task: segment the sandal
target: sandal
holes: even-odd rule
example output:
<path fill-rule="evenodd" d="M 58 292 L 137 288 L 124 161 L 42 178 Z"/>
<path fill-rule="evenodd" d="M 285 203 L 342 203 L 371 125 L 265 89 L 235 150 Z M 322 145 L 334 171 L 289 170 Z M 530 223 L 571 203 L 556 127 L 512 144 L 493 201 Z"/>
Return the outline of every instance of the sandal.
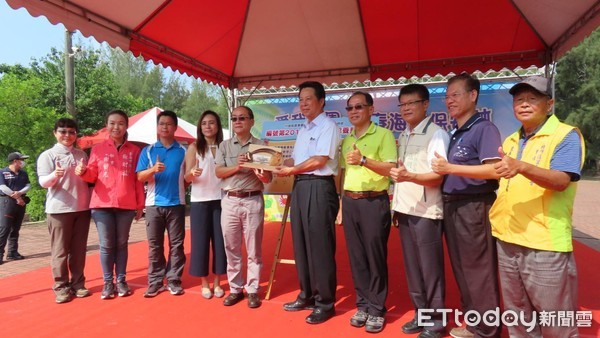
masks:
<path fill-rule="evenodd" d="M 202 287 L 201 293 L 203 297 L 207 299 L 211 299 L 212 297 L 212 293 L 210 289 L 211 288 L 206 287 Z"/>
<path fill-rule="evenodd" d="M 220 286 L 216 286 L 214 289 L 214 296 L 218 298 L 222 298 L 224 296 L 224 292 L 222 288 Z"/>

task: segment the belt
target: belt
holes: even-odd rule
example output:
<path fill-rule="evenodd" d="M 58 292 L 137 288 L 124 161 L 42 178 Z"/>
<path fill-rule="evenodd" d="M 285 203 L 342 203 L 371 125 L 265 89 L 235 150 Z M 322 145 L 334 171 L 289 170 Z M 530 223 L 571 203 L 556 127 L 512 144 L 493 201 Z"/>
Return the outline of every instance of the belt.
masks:
<path fill-rule="evenodd" d="M 296 181 L 305 180 L 328 179 L 333 179 L 333 175 L 319 176 L 320 175 L 308 174 L 299 174 L 294 176 Z"/>
<path fill-rule="evenodd" d="M 386 190 L 380 191 L 352 191 L 344 190 L 344 196 L 354 199 L 357 199 L 372 198 L 380 196 L 387 195 L 387 191 Z"/>
<path fill-rule="evenodd" d="M 494 196 L 495 198 L 495 193 L 493 192 L 488 192 L 488 193 L 466 194 L 443 194 L 441 199 L 445 202 L 459 201 L 462 200 L 477 199 L 481 198 Z"/>
<path fill-rule="evenodd" d="M 255 196 L 262 194 L 262 191 L 225 191 L 226 195 L 230 197 L 244 198 L 248 197 Z"/>

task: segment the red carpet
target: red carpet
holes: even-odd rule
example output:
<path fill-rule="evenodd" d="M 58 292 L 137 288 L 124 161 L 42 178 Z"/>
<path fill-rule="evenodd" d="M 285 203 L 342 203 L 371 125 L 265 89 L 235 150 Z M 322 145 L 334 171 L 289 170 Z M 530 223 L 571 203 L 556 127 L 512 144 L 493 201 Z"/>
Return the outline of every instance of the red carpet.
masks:
<path fill-rule="evenodd" d="M 155 337 L 163 335 L 180 336 L 233 337 L 273 337 L 282 336 L 286 338 L 325 337 L 365 337 L 370 336 L 363 330 L 349 326 L 349 319 L 355 311 L 353 289 L 342 229 L 338 227 L 337 263 L 338 267 L 338 288 L 336 308 L 336 316 L 325 324 L 313 326 L 305 323 L 304 318 L 310 313 L 306 311 L 291 313 L 283 311 L 282 304 L 295 298 L 298 286 L 295 269 L 292 265 L 279 264 L 271 297 L 258 309 L 248 309 L 245 301 L 229 308 L 222 305 L 222 299 L 205 300 L 200 294 L 200 279 L 184 274 L 183 285 L 186 290 L 186 295 L 176 297 L 164 292 L 152 299 L 146 299 L 142 296 L 146 286 L 147 244 L 142 242 L 131 245 L 128 269 L 128 280 L 135 293 L 129 297 L 102 301 L 99 297 L 102 285 L 101 272 L 98 254 L 88 256 L 86 270 L 87 286 L 94 294 L 90 297 L 59 305 L 54 303 L 54 296 L 51 290 L 52 280 L 49 267 L 0 280 L 1 337 Z M 376 337 L 417 337 L 402 334 L 400 326 L 414 316 L 408 296 L 397 229 L 392 229 L 389 244 L 390 291 L 387 304 L 389 310 L 386 328 Z M 580 337 L 600 337 L 600 289 L 596 286 L 600 278 L 600 270 L 597 263 L 600 259 L 600 253 L 576 242 L 575 249 L 579 272 L 580 309 L 593 311 L 592 328 L 580 328 Z M 278 223 L 267 223 L 263 245 L 264 257 L 261 297 L 265 294 L 279 227 Z M 448 262 L 446 266 L 447 284 L 447 308 L 459 307 L 458 293 Z M 280 258 L 292 258 L 291 238 L 288 227 Z M 185 250 L 189 253 L 189 236 Z"/>

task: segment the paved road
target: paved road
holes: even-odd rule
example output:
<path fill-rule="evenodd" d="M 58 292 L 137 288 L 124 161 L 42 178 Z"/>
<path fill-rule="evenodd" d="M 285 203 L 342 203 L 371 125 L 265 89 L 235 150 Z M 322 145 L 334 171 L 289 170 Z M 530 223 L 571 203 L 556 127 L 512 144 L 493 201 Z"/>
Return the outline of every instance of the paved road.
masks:
<path fill-rule="evenodd" d="M 7 262 L 0 266 L 0 278 L 2 278 L 48 266 L 50 261 L 50 248 L 48 231 L 45 222 L 24 224 L 20 233 L 20 253 L 28 258 L 24 260 Z M 598 224 L 598 220 L 600 201 L 600 181 L 583 180 L 579 185 L 574 208 L 574 238 L 583 243 L 600 251 L 600 228 Z M 146 240 L 145 227 L 145 221 L 141 220 L 133 223 L 130 235 L 130 243 L 133 243 Z M 98 238 L 95 226 L 92 221 L 88 242 L 88 254 L 98 253 Z M 186 226 L 189 226 L 189 217 L 186 217 Z"/>

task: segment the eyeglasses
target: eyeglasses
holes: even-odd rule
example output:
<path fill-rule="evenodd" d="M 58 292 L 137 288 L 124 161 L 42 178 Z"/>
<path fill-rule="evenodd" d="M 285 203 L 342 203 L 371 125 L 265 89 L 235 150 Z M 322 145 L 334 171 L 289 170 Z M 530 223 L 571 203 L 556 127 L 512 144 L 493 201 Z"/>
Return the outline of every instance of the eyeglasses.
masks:
<path fill-rule="evenodd" d="M 158 126 L 163 127 L 170 127 L 174 126 L 174 123 L 166 123 L 162 122 L 158 124 Z"/>
<path fill-rule="evenodd" d="M 77 131 L 76 130 L 72 130 L 58 129 L 59 130 L 55 131 L 61 135 L 77 135 Z"/>
<path fill-rule="evenodd" d="M 349 106 L 345 107 L 346 111 L 349 112 L 353 110 L 353 109 L 360 110 L 364 109 L 365 107 L 372 106 L 368 104 L 358 104 L 354 106 Z"/>
<path fill-rule="evenodd" d="M 233 116 L 235 117 L 231 117 L 231 121 L 233 122 L 237 122 L 238 121 L 243 122 L 247 120 L 248 120 L 252 119 L 248 116 L 241 116 L 237 117 Z"/>
<path fill-rule="evenodd" d="M 458 97 L 468 92 L 466 91 L 464 92 L 459 93 L 455 93 L 448 95 L 447 95 L 444 97 L 442 99 L 443 102 L 451 100 L 454 101 L 456 101 Z"/>
<path fill-rule="evenodd" d="M 417 100 L 409 102 L 397 104 L 400 109 L 409 108 L 414 108 L 418 102 L 419 103 L 426 101 L 427 100 L 422 99 L 421 100 Z"/>

